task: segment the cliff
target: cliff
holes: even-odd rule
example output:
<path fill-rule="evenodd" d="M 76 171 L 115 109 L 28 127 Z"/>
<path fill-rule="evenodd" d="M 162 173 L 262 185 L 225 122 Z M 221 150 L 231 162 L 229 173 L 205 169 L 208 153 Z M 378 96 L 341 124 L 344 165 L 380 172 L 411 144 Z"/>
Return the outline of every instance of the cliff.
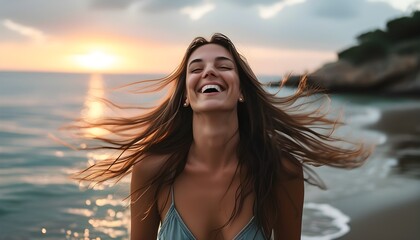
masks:
<path fill-rule="evenodd" d="M 410 93 L 420 97 L 420 11 L 414 11 L 411 16 L 398 18 L 387 22 L 385 31 L 381 30 L 376 30 L 361 34 L 357 37 L 358 45 L 346 49 L 338 53 L 338 61 L 326 64 L 315 71 L 309 74 L 308 83 L 312 85 L 320 86 L 330 92 L 374 92 L 400 94 Z M 294 75 L 286 85 L 296 85 L 299 81 L 299 77 Z"/>

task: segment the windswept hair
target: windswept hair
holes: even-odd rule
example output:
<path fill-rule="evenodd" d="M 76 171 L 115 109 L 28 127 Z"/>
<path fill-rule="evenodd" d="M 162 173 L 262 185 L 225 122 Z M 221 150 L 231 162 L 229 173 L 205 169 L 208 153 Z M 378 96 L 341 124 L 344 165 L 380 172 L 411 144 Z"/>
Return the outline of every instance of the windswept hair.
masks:
<path fill-rule="evenodd" d="M 362 165 L 372 150 L 361 143 L 353 143 L 334 136 L 333 132 L 342 122 L 337 117 L 329 118 L 325 105 L 317 105 L 319 99 L 325 99 L 325 95 L 319 93 L 319 89 L 306 86 L 306 77 L 302 78 L 299 85 L 293 94 L 281 97 L 276 93 L 270 93 L 254 74 L 246 60 L 237 50 L 229 38 L 217 32 L 208 40 L 201 37 L 196 37 L 188 47 L 180 65 L 166 77 L 132 83 L 130 86 L 147 83 L 147 88 L 142 91 L 154 92 L 172 86 L 159 105 L 136 116 L 115 118 L 111 117 L 105 118 L 98 122 L 90 123 L 82 120 L 72 126 L 78 129 L 97 127 L 104 128 L 113 134 L 102 137 L 95 137 L 103 143 L 95 149 L 111 149 L 119 152 L 118 156 L 97 162 L 74 176 L 77 180 L 99 183 L 112 179 L 118 180 L 130 173 L 134 164 L 151 155 L 164 155 L 169 156 L 157 173 L 141 191 L 147 190 L 152 185 L 156 186 L 154 202 L 150 202 L 150 208 L 157 200 L 158 193 L 166 186 L 171 185 L 184 169 L 190 147 L 193 141 L 192 122 L 192 108 L 182 106 L 186 95 L 186 84 L 187 62 L 192 53 L 199 47 L 210 43 L 220 45 L 230 52 L 237 67 L 242 93 L 246 103 L 238 103 L 237 111 L 239 124 L 239 141 L 237 152 L 239 161 L 237 171 L 243 177 L 236 193 L 236 200 L 234 210 L 229 221 L 232 221 L 242 208 L 245 197 L 253 191 L 255 195 L 254 217 L 267 234 L 276 227 L 279 220 L 276 216 L 278 199 L 273 189 L 278 187 L 275 182 L 289 172 L 283 165 L 285 160 L 304 168 L 305 174 L 305 181 L 323 188 L 323 183 L 307 165 L 319 166 L 324 165 L 342 168 L 352 168 Z M 291 171 L 288 177 L 296 177 Z M 111 107 L 118 108 L 114 103 Z"/>

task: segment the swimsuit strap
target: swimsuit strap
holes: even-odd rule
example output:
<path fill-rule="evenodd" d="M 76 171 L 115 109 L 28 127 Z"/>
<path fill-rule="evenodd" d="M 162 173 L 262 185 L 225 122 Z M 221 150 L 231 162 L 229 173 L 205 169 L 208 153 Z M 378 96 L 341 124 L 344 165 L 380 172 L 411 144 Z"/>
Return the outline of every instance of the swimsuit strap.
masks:
<path fill-rule="evenodd" d="M 171 201 L 172 201 L 171 205 L 175 206 L 174 193 L 174 187 L 172 183 L 170 190 L 171 194 Z"/>

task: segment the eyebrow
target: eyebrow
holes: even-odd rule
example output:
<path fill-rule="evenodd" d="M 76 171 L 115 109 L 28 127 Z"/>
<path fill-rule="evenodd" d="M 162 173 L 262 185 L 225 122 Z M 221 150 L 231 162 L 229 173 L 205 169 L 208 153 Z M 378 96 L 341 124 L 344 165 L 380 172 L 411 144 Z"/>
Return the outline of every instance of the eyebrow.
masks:
<path fill-rule="evenodd" d="M 222 61 L 227 60 L 233 63 L 233 60 L 227 57 L 221 56 L 218 57 L 217 58 L 216 56 L 215 61 Z M 197 59 L 195 59 L 190 62 L 188 66 L 189 66 L 194 63 L 199 62 L 203 62 L 203 60 L 199 58 Z"/>

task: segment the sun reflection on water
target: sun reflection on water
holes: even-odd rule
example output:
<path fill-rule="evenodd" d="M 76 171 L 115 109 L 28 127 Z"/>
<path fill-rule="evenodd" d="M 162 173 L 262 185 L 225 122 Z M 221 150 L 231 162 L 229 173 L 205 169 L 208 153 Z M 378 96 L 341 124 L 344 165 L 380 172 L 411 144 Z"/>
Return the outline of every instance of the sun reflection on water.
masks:
<path fill-rule="evenodd" d="M 101 239 L 100 237 L 92 236 L 101 233 L 104 239 L 113 238 L 124 239 L 128 239 L 128 232 L 130 221 L 130 215 L 129 210 L 125 205 L 126 200 L 119 198 L 115 198 L 111 195 L 107 195 L 105 198 L 89 199 L 85 200 L 86 208 L 76 209 L 67 209 L 66 212 L 72 214 L 87 217 L 87 221 L 89 228 L 85 228 L 83 231 L 77 231 L 70 229 L 62 231 L 66 234 L 66 239 Z"/>
<path fill-rule="evenodd" d="M 110 239 L 129 239 L 130 217 L 130 212 L 128 207 L 128 203 L 125 197 L 128 193 L 122 197 L 113 190 L 111 192 L 114 194 L 107 194 L 108 190 L 116 183 L 106 182 L 99 184 L 84 186 L 82 181 L 78 187 L 83 190 L 92 191 L 97 192 L 83 201 L 81 206 L 65 209 L 65 213 L 79 216 L 86 220 L 86 224 L 76 224 L 68 226 L 67 229 L 62 229 L 62 234 L 65 235 L 65 239 L 87 239 L 91 240 Z M 93 74 L 89 80 L 89 85 L 82 112 L 80 117 L 87 122 L 92 124 L 99 123 L 97 122 L 106 116 L 106 104 L 101 100 L 105 98 L 105 88 L 102 76 L 98 74 Z M 87 152 L 87 165 L 91 166 L 96 163 L 113 157 L 111 153 L 104 151 Z M 97 137 L 101 137 L 110 133 L 110 132 L 103 128 L 94 126 L 85 129 L 83 133 L 85 137 L 92 138 Z M 88 144 L 84 143 L 79 147 L 86 148 Z"/>
<path fill-rule="evenodd" d="M 82 118 L 91 123 L 95 123 L 103 117 L 105 112 L 105 104 L 101 100 L 105 95 L 105 91 L 103 79 L 100 74 L 93 74 L 89 80 L 89 84 L 87 96 L 85 100 L 84 107 L 82 111 Z M 85 130 L 85 137 L 99 137 L 105 135 L 109 133 L 106 129 L 99 127 L 90 127 Z"/>

